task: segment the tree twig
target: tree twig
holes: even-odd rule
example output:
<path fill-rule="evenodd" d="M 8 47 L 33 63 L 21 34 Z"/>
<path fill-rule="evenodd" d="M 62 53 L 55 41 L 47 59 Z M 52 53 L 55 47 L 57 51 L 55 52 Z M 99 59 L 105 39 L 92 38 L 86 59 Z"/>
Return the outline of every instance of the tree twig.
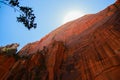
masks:
<path fill-rule="evenodd" d="M 0 1 L 0 3 L 2 3 L 12 8 L 16 11 L 22 14 L 23 14 L 21 11 L 14 7 L 10 5 L 4 1 Z"/>

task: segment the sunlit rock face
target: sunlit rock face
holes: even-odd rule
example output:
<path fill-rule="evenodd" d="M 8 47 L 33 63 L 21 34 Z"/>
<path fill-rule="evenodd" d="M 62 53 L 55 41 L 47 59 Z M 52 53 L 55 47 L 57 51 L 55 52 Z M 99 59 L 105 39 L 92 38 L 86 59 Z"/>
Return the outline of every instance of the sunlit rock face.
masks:
<path fill-rule="evenodd" d="M 30 43 L 21 49 L 18 53 L 19 58 L 16 60 L 12 59 L 8 57 L 5 57 L 5 59 L 10 59 L 12 63 L 9 65 L 7 65 L 11 63 L 4 61 L 4 57 L 2 54 L 1 53 L 0 57 L 3 57 L 3 58 L 0 58 L 0 64 L 2 63 L 6 64 L 5 68 L 4 65 L 0 65 L 0 78 L 3 80 L 119 80 L 120 78 L 120 26 L 120 5 L 119 0 L 118 1 L 104 10 L 99 12 L 100 13 L 86 15 L 74 21 L 65 24 L 53 31 L 49 34 L 47 35 L 39 41 L 32 43 Z"/>
<path fill-rule="evenodd" d="M 120 2 L 120 0 L 116 0 L 116 4 L 118 2 Z"/>

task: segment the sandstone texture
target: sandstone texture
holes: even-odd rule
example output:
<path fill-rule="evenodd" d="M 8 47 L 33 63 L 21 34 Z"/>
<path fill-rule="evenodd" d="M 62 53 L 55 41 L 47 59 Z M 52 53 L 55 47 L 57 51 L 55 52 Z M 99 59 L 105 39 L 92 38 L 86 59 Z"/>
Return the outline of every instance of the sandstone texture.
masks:
<path fill-rule="evenodd" d="M 27 44 L 27 45 L 20 50 L 16 56 L 8 56 L 5 54 L 0 54 L 0 80 L 119 80 L 120 78 L 120 0 L 117 0 L 115 3 L 109 6 L 105 9 L 95 14 L 92 14 L 86 15 L 78 19 L 65 24 L 61 26 L 47 35 L 39 41 L 32 43 Z"/>

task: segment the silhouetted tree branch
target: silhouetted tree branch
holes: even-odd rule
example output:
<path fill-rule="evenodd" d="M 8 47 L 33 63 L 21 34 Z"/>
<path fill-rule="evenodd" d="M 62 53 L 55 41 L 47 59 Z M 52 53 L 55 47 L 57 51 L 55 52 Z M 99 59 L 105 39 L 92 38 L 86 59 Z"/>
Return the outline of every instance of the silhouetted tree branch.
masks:
<path fill-rule="evenodd" d="M 19 17 L 17 17 L 17 21 L 23 24 L 24 24 L 25 27 L 28 28 L 29 31 L 31 28 L 36 28 L 37 26 L 37 24 L 35 22 L 35 18 L 36 18 L 34 14 L 33 15 L 33 11 L 32 8 L 24 6 L 19 5 L 19 1 L 17 0 L 1 0 L 0 3 L 2 3 L 10 7 L 11 7 L 16 11 L 20 13 Z"/>

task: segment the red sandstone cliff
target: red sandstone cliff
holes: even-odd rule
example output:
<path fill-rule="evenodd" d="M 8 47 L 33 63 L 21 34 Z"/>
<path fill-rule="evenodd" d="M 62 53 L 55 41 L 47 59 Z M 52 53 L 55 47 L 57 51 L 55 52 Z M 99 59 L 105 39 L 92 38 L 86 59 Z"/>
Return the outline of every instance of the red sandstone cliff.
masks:
<path fill-rule="evenodd" d="M 20 58 L 17 60 L 15 60 L 14 56 L 10 56 L 13 58 L 4 57 L 3 55 L 0 55 L 0 63 L 2 63 L 6 64 L 5 68 L 4 65 L 0 65 L 0 72 L 1 72 L 0 76 L 1 80 L 119 80 L 120 78 L 120 26 L 120 0 L 116 0 L 118 1 L 104 10 L 98 13 L 94 14 L 86 15 L 76 20 L 63 25 L 46 36 L 39 41 L 32 43 L 30 43 L 21 49 L 18 54 Z M 5 59 L 4 58 L 9 61 L 9 59 L 11 63 L 10 63 L 6 61 L 1 61 Z"/>

